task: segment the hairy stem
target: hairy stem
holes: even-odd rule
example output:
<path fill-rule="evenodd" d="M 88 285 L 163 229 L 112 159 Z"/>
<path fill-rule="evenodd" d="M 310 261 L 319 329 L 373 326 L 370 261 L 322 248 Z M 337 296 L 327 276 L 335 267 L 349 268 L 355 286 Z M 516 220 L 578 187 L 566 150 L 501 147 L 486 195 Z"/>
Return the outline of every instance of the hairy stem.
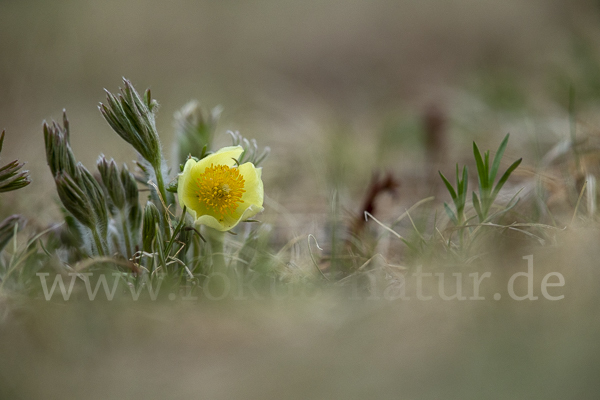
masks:
<path fill-rule="evenodd" d="M 207 228 L 207 239 L 210 244 L 211 248 L 213 265 L 213 271 L 224 271 L 226 267 L 224 255 L 224 239 L 225 233 L 216 230 L 211 228 Z"/>
<path fill-rule="evenodd" d="M 125 250 L 127 258 L 129 260 L 132 256 L 132 251 L 130 234 L 125 213 L 122 209 L 121 212 L 121 218 L 123 231 L 123 235 L 125 243 Z"/>
<path fill-rule="evenodd" d="M 164 180 L 162 174 L 162 172 L 160 166 L 158 167 L 154 166 L 155 173 L 157 181 L 157 185 L 159 190 L 160 195 L 165 203 L 168 208 L 170 202 L 169 201 L 165 187 Z"/>
<path fill-rule="evenodd" d="M 106 252 L 103 243 L 97 230 L 98 229 L 92 229 L 92 235 L 94 239 L 94 242 L 96 246 L 98 253 L 99 256 L 106 256 Z"/>

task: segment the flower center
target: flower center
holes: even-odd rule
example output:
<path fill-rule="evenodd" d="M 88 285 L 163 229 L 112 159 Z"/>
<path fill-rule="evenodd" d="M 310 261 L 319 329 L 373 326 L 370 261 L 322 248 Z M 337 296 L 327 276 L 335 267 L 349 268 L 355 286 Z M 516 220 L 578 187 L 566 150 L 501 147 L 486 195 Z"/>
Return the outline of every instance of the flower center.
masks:
<path fill-rule="evenodd" d="M 223 165 L 217 165 L 211 164 L 197 180 L 198 190 L 196 193 L 200 202 L 202 203 L 221 220 L 227 215 L 232 216 L 239 204 L 243 203 L 242 194 L 245 192 L 244 187 L 245 181 L 239 172 L 238 168 L 233 168 Z"/>

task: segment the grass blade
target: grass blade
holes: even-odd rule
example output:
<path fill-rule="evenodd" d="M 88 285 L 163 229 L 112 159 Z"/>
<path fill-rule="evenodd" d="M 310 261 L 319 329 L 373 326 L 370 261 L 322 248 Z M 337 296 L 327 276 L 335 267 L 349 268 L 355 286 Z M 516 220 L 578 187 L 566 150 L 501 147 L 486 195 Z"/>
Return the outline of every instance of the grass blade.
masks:
<path fill-rule="evenodd" d="M 472 196 L 473 205 L 479 218 L 479 219 L 481 223 L 484 219 L 484 217 L 481 210 L 480 202 L 475 191 L 474 193 L 473 191 Z"/>
<path fill-rule="evenodd" d="M 448 216 L 457 227 L 458 225 L 458 220 L 454 212 L 450 209 L 449 205 L 445 202 L 444 201 L 444 205 L 445 211 Z"/>
<path fill-rule="evenodd" d="M 502 158 L 505 150 L 506 149 L 510 134 L 507 134 L 501 143 L 498 149 L 494 158 L 490 172 L 490 181 L 493 183 L 497 175 L 497 174 L 500 164 Z"/>
<path fill-rule="evenodd" d="M 443 181 L 453 200 L 454 201 L 456 201 L 457 197 L 457 193 L 456 192 L 450 183 L 446 178 L 441 172 L 442 171 L 438 171 L 440 176 L 441 177 Z"/>
<path fill-rule="evenodd" d="M 479 183 L 481 189 L 485 189 L 488 187 L 488 183 L 487 178 L 488 178 L 487 173 L 481 154 L 477 145 L 474 141 L 473 144 L 473 151 L 476 163 L 478 175 Z"/>
<path fill-rule="evenodd" d="M 512 173 L 520 164 L 522 162 L 522 158 L 517 160 L 506 170 L 506 171 L 500 179 L 494 190 L 492 194 L 492 199 L 496 199 L 495 198 Z"/>
<path fill-rule="evenodd" d="M 463 166 L 462 178 L 461 187 L 459 190 L 459 197 L 461 201 L 461 205 L 464 207 L 468 190 L 468 170 L 467 166 Z"/>

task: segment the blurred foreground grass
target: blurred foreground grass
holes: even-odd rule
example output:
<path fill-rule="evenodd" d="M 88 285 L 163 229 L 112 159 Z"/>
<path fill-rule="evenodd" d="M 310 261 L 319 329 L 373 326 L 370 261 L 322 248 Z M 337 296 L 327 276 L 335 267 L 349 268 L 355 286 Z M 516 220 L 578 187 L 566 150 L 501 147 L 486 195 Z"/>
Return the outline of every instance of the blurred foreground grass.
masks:
<path fill-rule="evenodd" d="M 237 301 L 164 302 L 68 302 L 64 304 L 25 300 L 10 304 L 1 327 L 0 393 L 4 399 L 121 398 L 301 399 L 364 398 L 393 399 L 516 399 L 595 399 L 598 393 L 600 323 L 596 314 L 600 305 L 597 242 L 599 233 L 577 230 L 569 234 L 573 242 L 559 248 L 534 252 L 536 272 L 559 271 L 565 275 L 566 287 L 560 289 L 566 298 L 559 301 L 540 300 L 519 302 L 510 299 L 478 301 L 421 301 L 349 300 L 338 292 L 318 291 L 307 297 Z M 515 266 L 498 263 L 495 273 Z M 539 295 L 538 278 L 535 293 Z"/>

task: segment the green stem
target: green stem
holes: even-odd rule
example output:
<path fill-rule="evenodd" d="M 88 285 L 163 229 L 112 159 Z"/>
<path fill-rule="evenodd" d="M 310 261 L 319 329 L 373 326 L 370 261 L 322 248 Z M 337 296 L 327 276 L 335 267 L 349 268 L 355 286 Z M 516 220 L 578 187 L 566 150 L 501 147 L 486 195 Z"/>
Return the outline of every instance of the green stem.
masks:
<path fill-rule="evenodd" d="M 226 265 L 224 255 L 224 239 L 225 233 L 216 230 L 211 228 L 207 228 L 207 239 L 210 244 L 212 253 L 213 271 L 225 271 Z"/>
<path fill-rule="evenodd" d="M 99 257 L 100 256 L 106 256 L 106 253 L 101 239 L 98 233 L 97 229 L 92 229 L 92 233 L 96 247 L 97 247 Z"/>
<path fill-rule="evenodd" d="M 168 210 L 164 208 L 169 207 L 172 203 L 171 199 L 166 191 L 163 177 L 160 166 L 154 166 L 155 173 L 160 196 L 162 197 L 162 201 L 160 206 L 164 211 L 161 215 L 162 228 L 166 238 L 170 238 L 171 234 L 170 222 L 170 218 Z"/>
<path fill-rule="evenodd" d="M 193 237 L 192 243 L 193 255 L 192 259 L 195 265 L 200 259 L 200 249 L 201 243 L 200 245 L 200 240 L 195 234 Z"/>
<path fill-rule="evenodd" d="M 168 205 L 169 207 L 170 202 L 166 191 L 161 169 L 160 166 L 154 166 L 155 173 L 157 181 L 157 185 L 161 196 L 167 207 Z"/>
<path fill-rule="evenodd" d="M 125 213 L 122 209 L 121 212 L 121 217 L 122 223 L 123 233 L 125 244 L 125 248 L 127 259 L 130 259 L 132 256 L 132 252 L 130 235 L 128 227 L 127 220 Z"/>

